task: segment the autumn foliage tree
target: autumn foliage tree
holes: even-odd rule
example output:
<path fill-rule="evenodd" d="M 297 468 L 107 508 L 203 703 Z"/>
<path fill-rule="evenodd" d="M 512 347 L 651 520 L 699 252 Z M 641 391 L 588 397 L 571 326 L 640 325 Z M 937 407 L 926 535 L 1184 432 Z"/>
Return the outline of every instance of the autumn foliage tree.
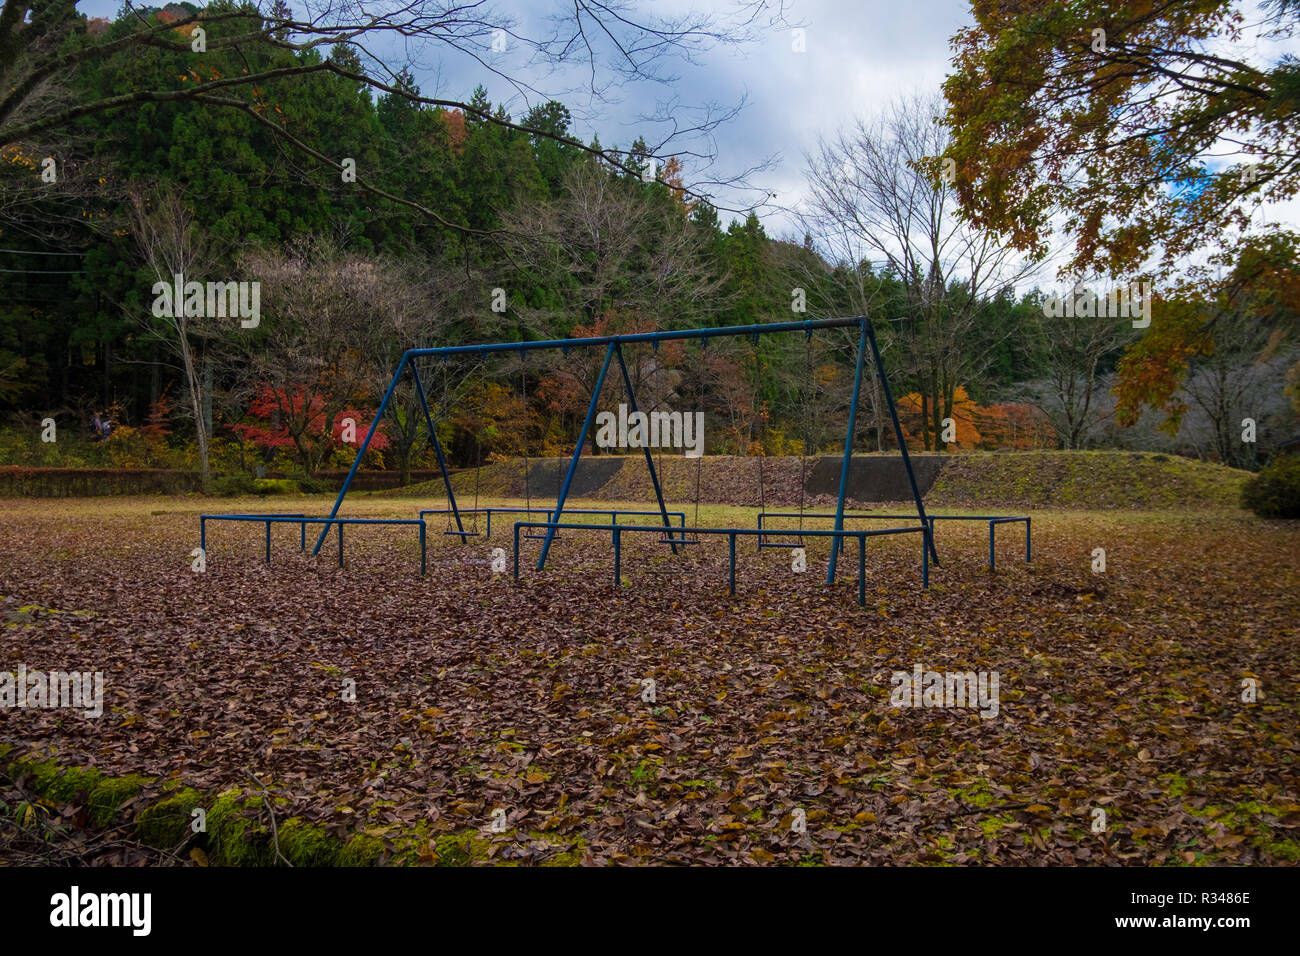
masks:
<path fill-rule="evenodd" d="M 944 450 L 972 450 L 981 442 L 982 437 L 977 426 L 978 406 L 970 397 L 964 387 L 958 385 L 954 390 L 954 398 L 949 415 L 939 425 L 936 446 Z M 910 392 L 897 399 L 898 410 L 910 445 L 916 441 L 916 436 L 932 424 L 925 412 L 927 407 L 922 393 Z M 947 442 L 945 436 L 951 436 Z"/>
<path fill-rule="evenodd" d="M 970 221 L 1006 237 L 1019 250 L 1045 254 L 1053 229 L 1064 229 L 1074 247 L 1065 268 L 1075 275 L 1097 272 L 1118 276 L 1139 268 L 1156 254 L 1169 264 L 1204 247 L 1231 244 L 1235 235 L 1248 229 L 1253 211 L 1263 202 L 1287 199 L 1300 189 L 1300 126 L 1293 117 L 1300 104 L 1300 61 L 1288 56 L 1268 63 L 1249 40 L 1267 33 L 1277 40 L 1293 36 L 1300 25 L 1300 3 L 1278 0 L 1269 5 L 1272 16 L 1249 36 L 1243 6 L 1233 0 L 1128 0 L 1058 4 L 972 0 L 974 22 L 953 37 L 955 69 L 943 87 L 949 105 L 945 121 L 954 138 L 943 156 L 954 161 L 956 195 Z M 1222 165 L 1209 155 L 1226 144 L 1241 151 L 1237 159 Z"/>
<path fill-rule="evenodd" d="M 1180 390 L 1194 364 L 1207 361 L 1225 347 L 1261 352 L 1270 341 L 1275 347 L 1282 338 L 1296 343 L 1300 330 L 1300 237 L 1292 232 L 1282 232 L 1245 241 L 1238 251 L 1218 253 L 1208 265 L 1191 270 L 1189 277 L 1155 312 L 1150 329 L 1128 349 L 1119 364 L 1116 391 L 1120 424 L 1134 424 L 1144 408 L 1155 408 L 1165 415 L 1163 429 L 1175 434 L 1187 407 L 1187 395 Z"/>
<path fill-rule="evenodd" d="M 604 359 L 604 348 L 595 347 L 551 354 L 548 368 L 538 384 L 536 396 L 542 410 L 559 420 L 560 431 L 569 434 L 564 422 L 580 421 L 592 398 Z M 681 376 L 678 366 L 684 354 L 681 342 L 664 342 L 657 351 L 646 354 L 636 347 L 625 347 L 624 356 L 640 410 L 650 412 L 667 403 L 673 395 Z M 576 338 L 657 331 L 657 325 L 651 318 L 635 311 L 610 309 L 592 323 L 574 326 L 571 335 Z M 614 360 L 606 377 L 602 393 L 602 401 L 616 403 L 625 392 L 620 369 Z M 594 455 L 599 453 L 594 440 L 594 421 L 591 436 L 582 436 L 583 442 L 590 437 Z"/>
<path fill-rule="evenodd" d="M 330 445 L 329 435 L 345 412 L 355 411 L 360 404 L 378 404 L 380 383 L 392 375 L 394 342 L 409 341 L 412 317 L 422 313 L 427 302 L 411 269 L 382 258 L 341 252 L 326 240 L 293 243 L 284 252 L 256 250 L 244 255 L 243 266 L 263 284 L 263 314 L 259 333 L 240 340 L 244 350 L 244 377 L 256 388 L 251 412 L 275 413 L 278 423 L 267 435 L 277 441 L 286 439 L 294 445 L 299 466 L 310 476 L 321 466 Z M 353 415 L 363 435 L 373 413 Z"/>
<path fill-rule="evenodd" d="M 353 408 L 333 408 L 329 398 L 302 385 L 275 387 L 267 383 L 260 383 L 245 420 L 232 426 L 233 433 L 272 456 L 281 451 L 287 451 L 306 475 L 313 475 L 332 450 L 348 447 L 359 447 L 375 411 Z M 381 425 L 371 440 L 369 450 L 380 453 L 389 447 L 390 442 Z"/>

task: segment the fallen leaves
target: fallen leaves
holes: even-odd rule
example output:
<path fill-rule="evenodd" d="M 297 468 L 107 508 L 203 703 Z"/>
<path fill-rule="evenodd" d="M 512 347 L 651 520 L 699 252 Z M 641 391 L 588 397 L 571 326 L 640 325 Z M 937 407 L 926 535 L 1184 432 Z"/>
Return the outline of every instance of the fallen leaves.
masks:
<path fill-rule="evenodd" d="M 871 544 L 867 607 L 857 607 L 849 577 L 830 589 L 769 553 L 743 555 L 737 598 L 726 595 L 726 540 L 674 559 L 648 540 L 625 542 L 626 587 L 613 586 L 607 537 L 568 535 L 545 573 L 528 572 L 518 586 L 460 561 L 476 549 L 447 541 L 431 549 L 429 578 L 415 576 L 409 542 L 357 531 L 345 570 L 291 552 L 287 531 L 269 567 L 260 561 L 260 530 L 243 538 L 226 530 L 204 576 L 177 570 L 176 552 L 188 553 L 194 521 L 180 514 L 140 523 L 129 511 L 102 519 L 18 510 L 0 511 L 0 591 L 7 607 L 91 608 L 95 614 L 36 613 L 5 628 L 0 667 L 103 669 L 106 718 L 93 722 L 55 711 L 0 711 L 0 740 L 113 772 L 165 775 L 212 795 L 239 783 L 243 766 L 294 799 L 293 812 L 343 832 L 367 828 L 482 830 L 495 858 L 537 863 L 555 850 L 533 846 L 528 832 L 581 840 L 587 862 L 1097 864 L 1294 862 L 1300 813 L 1295 786 L 1299 531 L 1231 517 L 1035 515 L 1035 563 L 1013 564 L 1014 541 L 989 576 L 979 529 L 942 530 L 931 593 L 919 591 L 912 547 Z M 931 670 L 998 670 L 1002 708 L 991 721 L 967 710 L 891 709 L 889 673 L 921 664 Z M 1098 583 L 1085 561 L 1092 545 L 1108 547 L 1112 570 Z M 1243 675 L 1262 683 L 1258 704 L 1240 702 Z M 509 813 L 510 834 L 489 829 L 495 808 Z M 1107 810 L 1106 832 L 1092 833 L 1093 809 Z M 640 699 L 643 677 L 655 679 L 655 701 Z M 356 703 L 342 700 L 343 680 L 355 681 Z M 808 830 L 791 832 L 796 808 Z M 810 570 L 825 555 L 810 547 Z"/>

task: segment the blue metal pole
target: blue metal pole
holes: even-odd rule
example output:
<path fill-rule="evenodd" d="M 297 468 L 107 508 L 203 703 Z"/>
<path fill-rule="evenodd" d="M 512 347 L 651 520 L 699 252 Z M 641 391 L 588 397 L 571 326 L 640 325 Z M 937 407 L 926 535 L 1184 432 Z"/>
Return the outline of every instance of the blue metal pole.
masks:
<path fill-rule="evenodd" d="M 808 331 L 831 328 L 856 326 L 863 320 L 862 316 L 852 317 L 679 330 L 551 340 L 494 343 L 490 344 L 411 349 L 405 356 L 423 357 L 477 353 L 481 354 L 504 351 L 527 351 L 541 349 L 584 347 L 615 344 L 654 343 L 670 340 L 702 339 L 731 336 L 748 336 L 778 332 Z"/>
<path fill-rule="evenodd" d="M 271 521 L 266 521 L 265 546 L 265 561 L 269 564 L 271 560 Z"/>
<path fill-rule="evenodd" d="M 852 446 L 856 423 L 856 417 L 860 394 L 861 382 L 866 350 L 868 322 L 864 317 L 861 321 L 855 372 L 838 493 L 834 531 L 843 531 L 843 516 L 848 476 L 851 465 Z M 836 535 L 832 540 L 827 579 L 827 584 L 832 584 L 835 580 L 838 556 L 842 539 Z"/>
<path fill-rule="evenodd" d="M 735 565 L 736 559 L 736 534 L 732 532 L 729 536 L 729 589 L 732 596 L 736 594 L 735 573 L 736 569 Z"/>
<path fill-rule="evenodd" d="M 332 520 L 336 517 L 405 367 L 409 365 L 417 383 L 417 389 L 423 399 L 423 390 L 412 358 L 424 356 L 444 356 L 473 353 L 483 354 L 500 351 L 526 351 L 548 349 L 645 342 L 656 344 L 664 340 L 701 339 L 722 336 L 752 336 L 760 334 L 855 326 L 867 321 L 863 316 L 854 317 L 709 328 L 529 342 L 516 342 L 434 348 L 409 349 L 404 354 L 352 465 L 328 517 Z M 313 555 L 318 555 L 333 520 L 324 525 L 313 549 Z M 467 540 L 458 510 L 453 508 L 457 516 L 457 525 L 462 541 Z M 549 529 L 541 561 L 545 559 L 554 529 Z M 427 402 L 423 402 L 426 420 L 430 419 Z M 444 470 L 444 480 L 450 483 L 445 471 L 445 462 L 440 462 Z M 435 450 L 442 451 L 434 435 Z"/>
<path fill-rule="evenodd" d="M 883 395 L 890 412 L 896 439 L 921 521 L 924 525 L 927 519 L 921 495 L 917 484 L 899 419 L 889 384 L 888 379 L 870 321 L 864 319 L 864 325 L 874 360 Z M 940 564 L 933 540 L 933 535 L 929 535 L 929 551 L 936 565 Z"/>
<path fill-rule="evenodd" d="M 929 583 L 929 558 L 934 545 L 929 540 L 931 533 L 927 526 L 922 524 L 922 532 L 923 541 L 922 546 L 923 568 L 923 588 L 928 589 Z"/>
<path fill-rule="evenodd" d="M 616 524 L 612 531 L 614 550 L 614 575 L 616 587 L 621 585 L 621 534 Z"/>
<path fill-rule="evenodd" d="M 616 348 L 612 342 L 607 347 L 604 359 L 572 458 L 558 497 L 551 525 L 559 521 L 571 486 L 587 435 L 591 427 L 605 379 Z M 548 526 L 536 570 L 543 570 L 556 529 Z"/>
<path fill-rule="evenodd" d="M 408 361 L 409 350 L 403 357 L 383 398 L 362 444 L 358 449 L 352 465 L 328 517 L 332 519 L 337 515 L 345 496 L 375 433 Z M 331 525 L 325 524 L 313 550 L 313 556 L 318 554 Z"/>
<path fill-rule="evenodd" d="M 429 431 L 431 442 L 435 450 L 437 460 L 448 498 L 449 505 L 455 517 L 457 528 L 462 539 L 462 544 L 467 543 L 467 537 L 464 532 L 461 516 L 457 507 L 453 490 L 446 464 L 444 453 L 434 427 L 420 376 L 414 363 L 408 361 L 416 387 L 417 393 Z"/>
<path fill-rule="evenodd" d="M 514 526 L 513 565 L 513 575 L 516 582 L 519 578 L 520 560 L 520 523 L 516 522 Z"/>
<path fill-rule="evenodd" d="M 421 520 L 419 531 L 421 555 L 421 575 L 424 576 L 427 572 L 426 524 Z"/>
<path fill-rule="evenodd" d="M 656 496 L 670 541 L 670 546 L 674 555 L 678 554 L 678 545 L 672 541 L 671 522 L 668 516 L 659 480 L 654 465 L 648 442 L 642 447 Z M 629 415 L 638 412 L 633 386 L 622 352 L 621 345 L 616 343 L 614 347 L 627 392 L 629 403 Z M 647 439 L 650 431 L 647 427 Z"/>
<path fill-rule="evenodd" d="M 858 602 L 860 606 L 865 605 L 865 535 L 859 535 L 858 540 L 859 547 L 858 576 Z"/>

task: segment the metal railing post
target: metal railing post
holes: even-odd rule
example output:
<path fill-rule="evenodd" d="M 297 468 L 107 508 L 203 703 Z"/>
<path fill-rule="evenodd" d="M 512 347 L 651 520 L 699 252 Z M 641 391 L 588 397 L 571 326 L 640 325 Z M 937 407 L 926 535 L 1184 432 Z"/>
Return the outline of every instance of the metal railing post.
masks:
<path fill-rule="evenodd" d="M 867 342 L 868 320 L 861 316 L 859 339 L 854 378 L 838 492 L 834 530 L 838 532 L 843 530 L 843 516 L 848 477 L 851 468 L 852 448 Z M 835 580 L 838 556 L 841 545 L 841 537 L 833 537 L 826 584 L 831 584 Z"/>
<path fill-rule="evenodd" d="M 729 536 L 729 585 L 730 593 L 733 597 L 736 592 L 736 535 L 733 531 Z"/>
<path fill-rule="evenodd" d="M 865 605 L 865 544 L 866 536 L 861 534 L 858 537 L 859 550 L 858 573 L 858 602 L 860 606 Z"/>

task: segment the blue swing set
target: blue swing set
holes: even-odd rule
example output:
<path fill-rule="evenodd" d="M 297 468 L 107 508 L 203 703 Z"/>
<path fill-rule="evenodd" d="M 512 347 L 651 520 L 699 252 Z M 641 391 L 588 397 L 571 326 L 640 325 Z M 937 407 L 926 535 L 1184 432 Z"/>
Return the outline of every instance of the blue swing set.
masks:
<path fill-rule="evenodd" d="M 929 563 L 940 564 L 934 542 L 934 520 L 950 518 L 926 514 L 871 322 L 866 316 L 537 341 L 506 342 L 408 350 L 403 354 L 330 512 L 326 517 L 213 514 L 201 516 L 201 547 L 206 548 L 206 525 L 209 520 L 259 521 L 266 522 L 268 562 L 270 558 L 270 526 L 274 523 L 300 523 L 301 549 L 306 550 L 306 524 L 323 525 L 311 553 L 318 554 L 332 528 L 340 532 L 340 565 L 342 561 L 342 528 L 345 523 L 417 525 L 420 537 L 422 574 L 426 566 L 425 514 L 447 514 L 456 526 L 447 533 L 465 543 L 478 532 L 466 530 L 463 515 L 483 511 L 502 513 L 512 509 L 461 509 L 457 503 L 442 445 L 438 437 L 417 362 L 420 358 L 485 357 L 494 353 L 526 353 L 542 350 L 604 349 L 603 359 L 580 435 L 589 435 L 602 391 L 612 365 L 618 364 L 631 412 L 637 412 L 635 391 L 622 347 L 647 343 L 656 349 L 664 341 L 705 340 L 720 337 L 750 337 L 756 344 L 760 335 L 802 332 L 809 338 L 820 329 L 851 328 L 858 329 L 855 370 L 834 514 L 808 516 L 834 519 L 833 529 L 783 532 L 831 539 L 826 584 L 836 581 L 837 563 L 846 539 L 856 540 L 859 551 L 859 603 L 864 602 L 864 549 L 867 536 L 919 533 L 922 539 L 922 582 L 928 587 Z M 447 509 L 423 509 L 417 519 L 350 519 L 337 517 L 358 469 L 403 376 L 410 372 L 446 493 Z M 767 542 L 768 535 L 783 533 L 763 525 L 764 514 L 759 516 L 758 528 L 685 528 L 685 513 L 668 510 L 650 447 L 642 446 L 658 506 L 655 511 L 565 509 L 585 443 L 579 438 L 553 505 L 531 510 L 514 525 L 514 577 L 518 577 L 520 531 L 532 530 L 542 542 L 535 569 L 543 570 L 558 530 L 609 531 L 615 550 L 616 580 L 621 557 L 622 535 L 654 532 L 677 553 L 678 546 L 698 542 L 698 535 L 723 536 L 729 539 L 731 592 L 735 593 L 735 546 L 737 537 L 755 537 L 760 548 L 783 546 Z M 845 528 L 845 502 L 863 373 L 869 353 L 878 379 L 915 504 L 915 515 L 896 516 L 917 524 L 866 531 Z M 990 522 L 990 543 L 995 524 L 1024 521 L 1026 528 L 1026 557 L 1029 561 L 1029 519 L 1024 516 L 980 516 Z M 563 518 L 586 512 L 608 516 L 609 524 L 580 524 Z M 619 516 L 657 515 L 662 524 L 619 525 Z M 532 521 L 532 511 L 546 515 L 545 521 Z"/>

